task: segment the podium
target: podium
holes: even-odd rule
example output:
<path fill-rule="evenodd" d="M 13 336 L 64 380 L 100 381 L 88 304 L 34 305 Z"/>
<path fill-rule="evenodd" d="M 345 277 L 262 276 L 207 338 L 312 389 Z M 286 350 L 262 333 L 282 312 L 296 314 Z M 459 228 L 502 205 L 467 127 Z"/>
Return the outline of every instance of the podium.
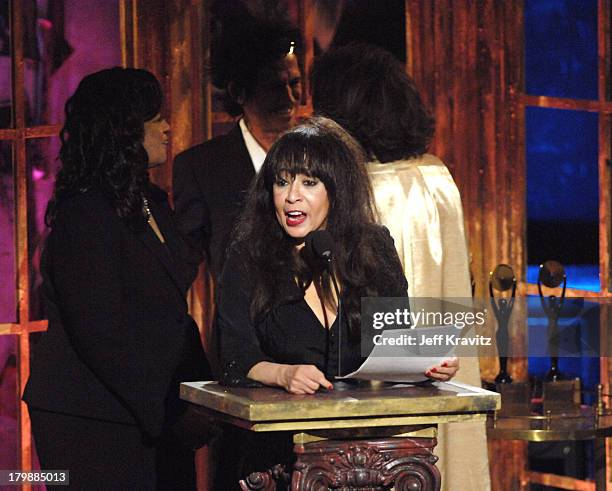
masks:
<path fill-rule="evenodd" d="M 409 490 L 436 491 L 440 489 L 440 474 L 435 465 L 437 458 L 433 452 L 436 442 L 437 423 L 485 420 L 488 414 L 500 408 L 500 394 L 456 382 L 436 383 L 425 386 L 414 386 L 376 382 L 310 395 L 292 395 L 278 388 L 227 388 L 213 382 L 187 382 L 181 384 L 181 398 L 191 403 L 195 413 L 254 432 L 292 432 L 296 461 L 291 470 L 277 466 L 252 473 L 239 482 L 243 490 L 275 490 L 277 481 L 288 480 L 292 491 L 333 489 L 350 490 Z"/>

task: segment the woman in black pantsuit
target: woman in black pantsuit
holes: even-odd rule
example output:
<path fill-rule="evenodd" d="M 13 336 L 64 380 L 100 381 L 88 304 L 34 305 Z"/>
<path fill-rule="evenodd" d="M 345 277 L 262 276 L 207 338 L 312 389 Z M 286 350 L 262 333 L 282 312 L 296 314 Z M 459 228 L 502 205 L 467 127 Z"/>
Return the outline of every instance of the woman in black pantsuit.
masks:
<path fill-rule="evenodd" d="M 61 133 L 61 167 L 45 219 L 51 229 L 42 258 L 43 286 L 49 329 L 33 350 L 31 373 L 24 395 L 32 421 L 33 433 L 42 469 L 69 469 L 71 487 L 78 489 L 195 489 L 193 446 L 183 445 L 175 434 L 185 410 L 178 396 L 179 381 L 209 378 L 210 374 L 195 323 L 188 314 L 185 298 L 193 262 L 175 227 L 165 192 L 149 183 L 147 167 L 165 162 L 169 125 L 160 115 L 162 100 L 161 87 L 153 75 L 144 70 L 114 68 L 86 76 L 66 105 L 66 121 Z"/>

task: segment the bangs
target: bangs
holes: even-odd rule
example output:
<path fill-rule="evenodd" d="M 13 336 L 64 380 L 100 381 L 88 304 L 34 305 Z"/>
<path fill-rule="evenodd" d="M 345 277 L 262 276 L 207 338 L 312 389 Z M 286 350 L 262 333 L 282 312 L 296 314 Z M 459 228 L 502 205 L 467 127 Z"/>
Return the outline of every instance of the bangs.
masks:
<path fill-rule="evenodd" d="M 317 134 L 309 128 L 300 128 L 284 135 L 273 147 L 268 154 L 264 163 L 264 179 L 266 188 L 270 189 L 278 176 L 286 172 L 292 177 L 298 174 L 302 174 L 322 180 L 329 192 L 334 183 L 333 173 L 334 152 L 335 145 L 324 135 Z"/>

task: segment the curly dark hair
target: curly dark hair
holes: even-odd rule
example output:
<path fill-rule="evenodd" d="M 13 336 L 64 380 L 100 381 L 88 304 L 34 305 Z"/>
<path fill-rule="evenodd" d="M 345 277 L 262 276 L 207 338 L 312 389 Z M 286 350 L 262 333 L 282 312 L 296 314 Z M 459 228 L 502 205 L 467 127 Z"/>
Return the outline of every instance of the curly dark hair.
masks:
<path fill-rule="evenodd" d="M 233 248 L 244 257 L 243 263 L 253 281 L 250 315 L 254 323 L 283 303 L 299 299 L 287 298 L 286 279 L 297 279 L 303 293 L 312 281 L 319 281 L 326 304 L 333 303 L 329 278 L 323 272 L 318 278 L 302 253 L 296 252 L 297 241 L 286 234 L 276 218 L 273 196 L 273 185 L 281 174 L 302 174 L 319 179 L 325 186 L 330 204 L 326 227 L 335 241 L 335 273 L 343 289 L 342 301 L 348 318 L 349 331 L 356 340 L 360 337 L 360 297 L 380 295 L 397 276 L 393 266 L 380 259 L 381 226 L 375 225 L 376 212 L 373 203 L 372 193 L 365 165 L 365 154 L 356 141 L 336 123 L 326 118 L 315 116 L 283 134 L 274 144 L 268 153 L 262 168 L 251 188 L 241 216 L 234 230 Z"/>
<path fill-rule="evenodd" d="M 65 122 L 60 134 L 61 146 L 59 158 L 63 164 L 57 174 L 54 192 L 46 211 L 45 222 L 51 227 L 59 206 L 64 200 L 97 186 L 108 196 L 117 214 L 129 224 L 135 226 L 143 221 L 142 200 L 149 184 L 148 169 L 148 157 L 143 145 L 144 135 L 144 123 L 157 115 L 160 111 L 163 99 L 161 87 L 155 76 L 146 70 L 115 67 L 88 75 L 80 83 L 76 91 L 67 101 L 65 107 Z"/>
<path fill-rule="evenodd" d="M 211 64 L 209 69 L 213 84 L 218 88 L 224 91 L 223 102 L 226 112 L 232 116 L 237 116 L 243 113 L 242 105 L 252 97 L 256 89 L 258 73 L 268 67 L 280 61 L 292 50 L 297 54 L 301 51 L 301 38 L 299 30 L 293 28 L 288 24 L 278 21 L 264 21 L 253 18 L 246 18 L 241 22 L 224 25 L 219 33 L 213 40 Z"/>
<path fill-rule="evenodd" d="M 333 119 L 349 131 L 360 143 L 370 155 L 375 157 L 383 163 L 418 156 L 425 153 L 434 133 L 434 120 L 424 106 L 413 80 L 406 74 L 404 66 L 390 53 L 380 47 L 359 43 L 335 49 L 317 58 L 314 63 L 311 78 L 313 108 L 316 113 Z"/>

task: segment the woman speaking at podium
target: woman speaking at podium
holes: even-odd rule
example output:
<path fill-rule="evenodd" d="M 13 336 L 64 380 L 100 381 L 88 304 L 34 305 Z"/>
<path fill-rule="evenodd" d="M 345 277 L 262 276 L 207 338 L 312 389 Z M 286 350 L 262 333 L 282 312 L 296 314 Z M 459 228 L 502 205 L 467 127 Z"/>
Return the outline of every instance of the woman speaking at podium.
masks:
<path fill-rule="evenodd" d="M 222 382 L 233 385 L 255 381 L 265 385 L 281 387 L 293 394 L 311 394 L 321 387 L 329 390 L 334 387 L 329 378 L 338 373 L 339 361 L 344 374 L 356 369 L 362 361 L 360 350 L 360 297 L 406 297 L 407 284 L 392 240 L 387 229 L 376 224 L 371 190 L 360 146 L 338 125 L 327 118 L 313 118 L 286 133 L 273 145 L 251 190 L 242 215 L 234 232 L 234 239 L 220 282 L 216 323 L 220 341 L 222 368 Z M 333 273 L 340 287 L 342 304 L 342 326 L 337 321 L 337 300 L 329 274 L 316 267 L 303 246 L 306 235 L 317 230 L 327 230 L 335 242 Z M 458 370 L 455 361 L 450 361 L 444 366 L 432 367 L 426 374 L 434 379 L 447 380 Z M 338 360 L 338 341 L 342 359 Z"/>
<path fill-rule="evenodd" d="M 356 369 L 362 360 L 360 349 L 360 299 L 369 296 L 406 296 L 407 284 L 392 240 L 387 230 L 376 224 L 371 191 L 360 146 L 338 125 L 327 118 L 312 118 L 284 134 L 272 147 L 251 189 L 242 215 L 235 229 L 233 242 L 220 281 L 216 321 L 219 336 L 222 366 L 221 383 L 240 386 L 274 385 L 294 394 L 312 394 L 319 389 L 332 390 L 332 376 L 337 374 L 339 361 L 344 374 Z M 287 459 L 291 454 L 291 440 L 285 435 L 256 435 L 229 427 L 224 438 L 216 489 L 234 489 L 238 479 Z M 335 243 L 333 270 L 341 293 L 342 322 L 339 326 L 337 311 L 338 302 L 328 274 L 315 265 L 304 242 L 308 233 L 322 230 L 328 231 Z M 432 367 L 426 374 L 434 379 L 449 380 L 458 369 L 456 360 L 448 360 L 445 366 Z M 340 342 L 342 360 L 337 359 Z"/>

